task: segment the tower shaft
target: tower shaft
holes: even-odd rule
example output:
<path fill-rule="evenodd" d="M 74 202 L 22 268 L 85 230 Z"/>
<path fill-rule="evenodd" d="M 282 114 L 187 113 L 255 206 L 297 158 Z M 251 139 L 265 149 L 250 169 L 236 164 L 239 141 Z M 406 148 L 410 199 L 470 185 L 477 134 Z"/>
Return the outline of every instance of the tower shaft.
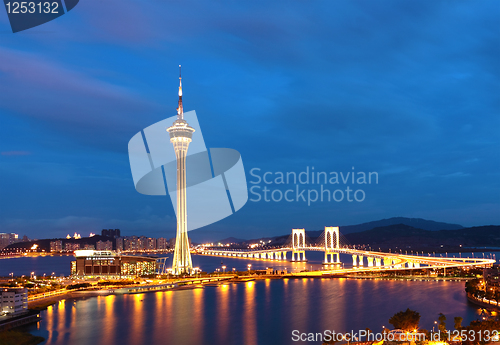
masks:
<path fill-rule="evenodd" d="M 186 159 L 188 147 L 191 140 L 190 138 L 181 137 L 171 138 L 176 153 L 177 165 L 177 230 L 172 269 L 174 274 L 178 275 L 183 274 L 190 274 L 192 270 L 192 263 L 187 228 L 186 176 Z"/>

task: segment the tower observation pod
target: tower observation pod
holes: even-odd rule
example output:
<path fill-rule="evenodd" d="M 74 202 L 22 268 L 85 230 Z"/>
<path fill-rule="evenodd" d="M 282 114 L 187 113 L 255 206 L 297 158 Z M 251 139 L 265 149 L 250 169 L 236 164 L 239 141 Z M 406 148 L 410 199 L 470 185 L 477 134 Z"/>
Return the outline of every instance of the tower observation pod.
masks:
<path fill-rule="evenodd" d="M 170 136 L 170 142 L 173 144 L 176 156 L 177 168 L 177 227 L 176 238 L 172 268 L 172 273 L 176 275 L 188 274 L 192 274 L 193 269 L 187 230 L 186 185 L 186 158 L 189 144 L 192 140 L 192 135 L 195 130 L 184 120 L 182 98 L 182 81 L 180 72 L 179 79 L 179 98 L 177 112 L 177 118 L 167 130 Z M 181 73 L 181 67 L 179 64 L 179 70 Z"/>

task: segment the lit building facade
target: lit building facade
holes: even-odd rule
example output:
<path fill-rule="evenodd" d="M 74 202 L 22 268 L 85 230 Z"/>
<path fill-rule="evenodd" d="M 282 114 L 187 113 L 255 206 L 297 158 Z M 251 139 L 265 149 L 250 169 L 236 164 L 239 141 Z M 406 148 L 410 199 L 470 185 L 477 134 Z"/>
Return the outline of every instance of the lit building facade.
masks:
<path fill-rule="evenodd" d="M 168 249 L 168 240 L 165 238 L 158 238 L 157 241 L 157 250 L 163 251 Z"/>
<path fill-rule="evenodd" d="M 2 314 L 18 315 L 27 312 L 28 308 L 28 293 L 27 289 L 23 288 L 2 288 L 0 291 L 0 310 Z"/>
<path fill-rule="evenodd" d="M 50 244 L 50 251 L 53 252 L 61 252 L 63 249 L 62 240 L 58 240 L 54 241 L 51 241 Z"/>
<path fill-rule="evenodd" d="M 133 277 L 154 275 L 156 271 L 156 259 L 147 257 L 131 256 L 120 255 L 111 251 L 80 250 L 75 252 L 76 260 L 71 262 L 71 274 L 74 276 L 101 277 L 116 278 L 129 278 Z"/>
<path fill-rule="evenodd" d="M 113 248 L 113 244 L 111 240 L 103 241 L 99 240 L 96 244 L 96 250 L 99 251 L 111 251 Z"/>
<path fill-rule="evenodd" d="M 483 275 L 485 283 L 487 288 L 491 288 L 496 290 L 500 290 L 500 266 L 497 265 L 490 268 L 487 268 L 483 269 Z"/>
<path fill-rule="evenodd" d="M 0 249 L 2 249 L 6 247 L 11 244 L 19 242 L 19 238 L 18 234 L 12 233 L 0 233 Z"/>
<path fill-rule="evenodd" d="M 193 269 L 188 238 L 187 227 L 187 214 L 186 191 L 186 158 L 189 144 L 192 140 L 192 135 L 195 130 L 185 121 L 183 115 L 182 92 L 182 80 L 180 74 L 179 79 L 179 98 L 177 112 L 177 119 L 167 130 L 170 136 L 170 140 L 174 147 L 176 156 L 177 166 L 177 229 L 173 260 L 172 270 L 173 274 L 179 275 L 184 274 L 191 274 Z"/>
<path fill-rule="evenodd" d="M 124 250 L 124 238 L 122 237 L 118 237 L 116 240 L 116 250 L 119 251 L 119 252 Z"/>
<path fill-rule="evenodd" d="M 80 244 L 78 243 L 73 243 L 67 242 L 69 243 L 65 243 L 65 245 L 64 250 L 68 252 L 73 252 L 80 249 Z"/>

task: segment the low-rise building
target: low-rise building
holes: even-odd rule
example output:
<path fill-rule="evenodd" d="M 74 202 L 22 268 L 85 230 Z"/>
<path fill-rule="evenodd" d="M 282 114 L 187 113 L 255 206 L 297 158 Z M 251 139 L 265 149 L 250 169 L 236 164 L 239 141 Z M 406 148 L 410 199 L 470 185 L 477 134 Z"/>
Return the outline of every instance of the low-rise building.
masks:
<path fill-rule="evenodd" d="M 491 268 L 485 268 L 483 271 L 483 275 L 486 286 L 486 288 L 492 288 L 498 290 L 500 289 L 500 266 L 496 265 Z"/>
<path fill-rule="evenodd" d="M 6 247 L 11 244 L 19 242 L 19 238 L 18 234 L 12 233 L 0 233 L 0 249 L 2 249 Z"/>
<path fill-rule="evenodd" d="M 99 251 L 111 251 L 113 248 L 113 244 L 111 240 L 103 241 L 99 240 L 96 244 L 96 250 Z"/>
<path fill-rule="evenodd" d="M 27 289 L 23 288 L 2 288 L 0 291 L 0 310 L 1 314 L 18 315 L 28 311 L 28 293 Z"/>
<path fill-rule="evenodd" d="M 61 252 L 63 247 L 62 244 L 62 240 L 57 240 L 55 241 L 51 241 L 50 244 L 50 251 L 53 252 Z"/>
<path fill-rule="evenodd" d="M 71 268 L 71 274 L 74 276 L 101 277 L 118 278 L 143 276 L 154 275 L 156 272 L 156 258 L 145 257 L 126 255 L 120 255 L 115 252 L 109 251 L 77 250 L 75 253 L 76 261 L 72 261 Z"/>
<path fill-rule="evenodd" d="M 67 242 L 69 243 L 65 243 L 65 251 L 69 252 L 73 252 L 80 249 L 80 245 L 79 243 L 75 243 Z"/>

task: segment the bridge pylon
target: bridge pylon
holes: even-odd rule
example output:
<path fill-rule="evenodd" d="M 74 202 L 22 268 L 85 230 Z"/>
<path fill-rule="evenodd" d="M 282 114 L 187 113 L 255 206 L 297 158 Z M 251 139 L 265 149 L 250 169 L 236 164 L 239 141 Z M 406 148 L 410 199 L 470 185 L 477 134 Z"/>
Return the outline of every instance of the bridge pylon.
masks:
<path fill-rule="evenodd" d="M 325 241 L 325 258 L 323 264 L 329 264 L 340 263 L 340 255 L 337 249 L 340 249 L 339 236 L 339 227 L 325 227 L 324 237 Z"/>
<path fill-rule="evenodd" d="M 305 257 L 305 249 L 304 251 L 305 243 L 305 229 L 292 229 L 292 257 L 291 261 L 302 261 L 307 261 Z M 297 254 L 297 260 L 295 260 L 295 254 Z M 302 255 L 302 260 L 301 260 L 300 255 L 301 253 Z"/>

